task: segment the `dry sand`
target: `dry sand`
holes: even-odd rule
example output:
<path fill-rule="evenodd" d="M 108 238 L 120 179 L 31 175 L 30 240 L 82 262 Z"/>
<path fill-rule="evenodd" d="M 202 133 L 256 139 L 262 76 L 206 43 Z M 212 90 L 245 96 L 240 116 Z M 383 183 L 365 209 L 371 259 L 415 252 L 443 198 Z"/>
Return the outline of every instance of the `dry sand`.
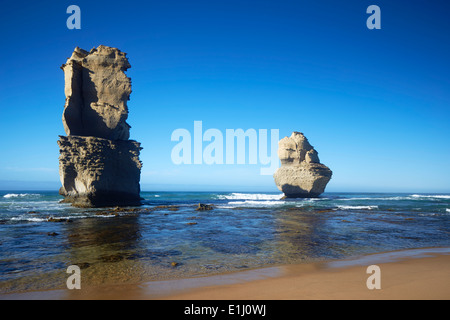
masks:
<path fill-rule="evenodd" d="M 403 300 L 424 299 L 436 299 L 445 300 L 450 299 L 450 248 L 428 248 L 385 253 L 366 256 L 357 259 L 281 266 L 206 277 L 151 282 L 135 285 L 126 285 L 91 288 L 87 287 L 80 290 L 60 290 L 4 295 L 0 299 L 133 299 L 200 300 L 309 300 L 348 299 L 352 300 L 369 299 L 399 299 Z M 381 289 L 368 289 L 366 283 L 371 274 L 367 274 L 367 267 L 374 264 L 380 267 Z"/>

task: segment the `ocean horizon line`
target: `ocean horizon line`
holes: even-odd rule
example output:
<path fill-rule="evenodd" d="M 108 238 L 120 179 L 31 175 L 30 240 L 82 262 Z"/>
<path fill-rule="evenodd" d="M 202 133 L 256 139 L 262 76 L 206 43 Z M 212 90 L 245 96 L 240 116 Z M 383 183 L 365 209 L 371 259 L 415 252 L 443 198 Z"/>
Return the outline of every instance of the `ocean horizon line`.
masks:
<path fill-rule="evenodd" d="M 274 193 L 281 192 L 276 188 L 275 184 L 271 185 L 218 185 L 204 184 L 190 185 L 185 183 L 175 184 L 154 184 L 141 181 L 141 192 L 267 192 Z M 450 193 L 450 188 L 440 188 L 432 189 L 428 188 L 398 187 L 392 186 L 388 189 L 378 186 L 345 186 L 341 187 L 332 185 L 327 187 L 324 193 L 424 193 L 428 194 L 439 193 Z M 59 180 L 45 181 L 8 180 L 0 180 L 0 192 L 9 191 L 59 191 L 61 184 Z"/>
<path fill-rule="evenodd" d="M 180 188 L 181 189 L 147 189 L 141 190 L 141 193 L 155 193 L 160 192 L 175 193 L 179 192 L 180 193 L 261 193 L 282 194 L 282 191 L 272 190 L 262 190 L 240 189 L 213 189 L 209 190 L 205 189 L 193 189 L 189 190 Z M 395 190 L 387 191 L 382 191 L 370 190 L 366 191 L 346 190 L 338 191 L 332 190 L 334 191 L 325 191 L 322 195 L 331 194 L 336 194 L 341 193 L 350 194 L 354 193 L 355 194 L 361 193 L 372 194 L 422 194 L 426 195 L 439 194 L 450 195 L 450 191 L 393 191 Z M 58 192 L 60 188 L 0 188 L 0 193 L 11 192 Z"/>

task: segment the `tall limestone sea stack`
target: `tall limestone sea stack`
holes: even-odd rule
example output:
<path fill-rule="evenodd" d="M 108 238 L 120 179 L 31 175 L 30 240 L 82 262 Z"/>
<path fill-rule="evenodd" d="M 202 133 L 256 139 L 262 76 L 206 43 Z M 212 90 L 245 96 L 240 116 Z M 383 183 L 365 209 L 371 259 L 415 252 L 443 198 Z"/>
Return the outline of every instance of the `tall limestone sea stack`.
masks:
<path fill-rule="evenodd" d="M 130 127 L 126 121 L 128 116 L 127 102 L 131 93 L 131 79 L 126 76 L 125 72 L 130 66 L 126 54 L 115 48 L 100 45 L 89 52 L 76 47 L 72 55 L 62 67 L 65 79 L 65 92 L 66 100 L 63 113 L 62 120 L 67 136 L 60 136 L 58 143 L 60 149 L 59 170 L 62 186 L 59 193 L 65 197 L 63 201 L 79 207 L 92 207 L 140 205 L 140 173 L 142 164 L 139 158 L 141 148 L 140 143 L 129 139 L 129 133 Z"/>
<path fill-rule="evenodd" d="M 278 189 L 284 193 L 286 198 L 302 198 L 317 197 L 324 192 L 326 186 L 331 178 L 332 172 L 328 167 L 320 163 L 317 151 L 312 147 L 303 133 L 297 132 L 293 132 L 291 137 L 285 137 L 279 141 L 278 155 L 281 162 L 281 166 L 274 174 L 274 179 Z"/>

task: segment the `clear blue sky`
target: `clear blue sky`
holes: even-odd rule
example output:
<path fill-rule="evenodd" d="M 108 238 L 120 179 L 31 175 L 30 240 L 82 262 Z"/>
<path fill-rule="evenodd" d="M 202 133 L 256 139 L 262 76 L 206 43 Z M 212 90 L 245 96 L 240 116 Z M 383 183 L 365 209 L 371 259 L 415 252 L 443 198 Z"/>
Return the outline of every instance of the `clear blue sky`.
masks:
<path fill-rule="evenodd" d="M 89 50 L 101 44 L 116 47 L 127 53 L 132 67 L 126 74 L 132 78 L 132 94 L 129 102 L 131 138 L 141 142 L 143 166 L 141 180 L 143 190 L 276 190 L 272 177 L 259 175 L 260 165 L 174 165 L 171 160 L 171 151 L 176 143 L 169 139 L 176 128 L 185 128 L 193 132 L 194 120 L 202 120 L 204 129 L 279 129 L 280 139 L 294 131 L 302 131 L 319 152 L 320 160 L 335 172 L 326 191 L 371 191 L 450 192 L 450 40 L 450 3 L 445 1 L 363 1 L 300 1 L 235 1 L 82 1 L 69 1 L 8 1 L 1 4 L 0 97 L 0 188 L 59 187 L 57 138 L 64 133 L 61 119 L 64 103 L 64 79 L 61 67 L 76 46 Z M 366 28 L 367 6 L 375 4 L 381 8 L 381 30 L 370 30 Z M 81 9 L 81 30 L 68 30 L 66 7 L 76 3 Z"/>

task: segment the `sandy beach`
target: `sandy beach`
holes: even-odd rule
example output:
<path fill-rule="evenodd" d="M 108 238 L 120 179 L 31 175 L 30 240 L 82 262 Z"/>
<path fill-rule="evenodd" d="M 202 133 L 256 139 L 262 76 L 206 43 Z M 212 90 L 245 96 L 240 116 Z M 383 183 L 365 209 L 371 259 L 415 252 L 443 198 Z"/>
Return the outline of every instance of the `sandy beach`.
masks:
<path fill-rule="evenodd" d="M 150 282 L 130 285 L 95 287 L 86 286 L 79 290 L 55 290 L 2 295 L 0 299 L 49 299 L 62 300 L 71 299 L 104 300 L 127 299 L 140 300 L 144 299 L 153 300 L 328 300 L 332 299 L 357 300 L 376 300 L 380 299 L 395 300 L 433 299 L 446 300 L 450 298 L 450 248 L 425 248 L 375 254 L 353 259 L 279 266 L 205 277 Z M 372 274 L 366 273 L 369 265 L 377 265 L 380 269 L 380 289 L 368 289 L 366 282 Z"/>
<path fill-rule="evenodd" d="M 401 255 L 394 261 L 389 262 L 385 260 L 386 255 L 373 256 L 370 262 L 375 263 L 380 267 L 381 275 L 381 289 L 368 289 L 366 283 L 371 274 L 367 274 L 367 265 L 353 265 L 352 262 L 339 264 L 327 263 L 283 266 L 283 276 L 244 283 L 216 286 L 201 288 L 182 294 L 178 294 L 166 297 L 170 299 L 237 299 L 302 300 L 315 299 L 319 300 L 338 299 L 363 300 L 382 299 L 400 299 L 404 300 L 419 299 L 450 299 L 450 254 L 429 253 L 427 257 L 405 257 Z M 395 254 L 390 257 L 394 258 Z"/>

